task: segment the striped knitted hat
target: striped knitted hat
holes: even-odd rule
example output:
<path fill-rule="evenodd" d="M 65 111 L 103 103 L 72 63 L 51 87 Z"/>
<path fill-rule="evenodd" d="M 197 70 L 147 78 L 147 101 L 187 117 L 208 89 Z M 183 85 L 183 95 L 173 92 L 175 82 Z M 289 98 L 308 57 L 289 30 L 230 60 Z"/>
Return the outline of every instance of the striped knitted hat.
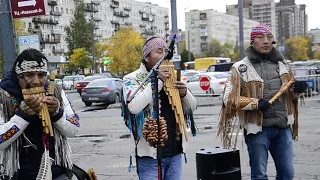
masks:
<path fill-rule="evenodd" d="M 268 26 L 264 24 L 261 24 L 256 27 L 252 29 L 250 36 L 250 42 L 252 43 L 257 36 L 263 33 L 268 33 L 272 34 L 272 33 L 269 26 Z"/>
<path fill-rule="evenodd" d="M 144 59 L 153 51 L 160 48 L 167 48 L 166 44 L 163 38 L 157 37 L 153 37 L 149 39 L 145 42 L 145 43 L 143 47 L 142 55 Z"/>

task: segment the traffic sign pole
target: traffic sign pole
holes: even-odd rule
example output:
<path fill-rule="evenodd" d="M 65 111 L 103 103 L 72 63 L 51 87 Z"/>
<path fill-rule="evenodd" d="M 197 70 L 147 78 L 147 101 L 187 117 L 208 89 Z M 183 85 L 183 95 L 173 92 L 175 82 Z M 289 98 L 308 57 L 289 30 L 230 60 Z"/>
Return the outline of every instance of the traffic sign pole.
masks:
<path fill-rule="evenodd" d="M 0 40 L 2 56 L 2 66 L 1 68 L 3 69 L 2 73 L 3 77 L 12 67 L 15 60 L 17 56 L 16 45 L 14 28 L 12 15 L 11 14 L 10 4 L 10 0 L 0 0 L 0 17 L 1 21 L 0 26 Z"/>
<path fill-rule="evenodd" d="M 205 91 L 208 91 L 210 87 L 210 79 L 208 77 L 204 76 L 200 78 L 200 88 Z"/>

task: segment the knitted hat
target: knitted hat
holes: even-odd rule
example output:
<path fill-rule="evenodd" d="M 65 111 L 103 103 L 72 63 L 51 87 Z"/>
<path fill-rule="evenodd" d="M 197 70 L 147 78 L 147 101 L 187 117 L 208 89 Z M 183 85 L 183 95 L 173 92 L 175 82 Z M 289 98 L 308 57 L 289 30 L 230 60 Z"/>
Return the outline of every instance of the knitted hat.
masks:
<path fill-rule="evenodd" d="M 164 40 L 165 39 L 163 39 L 159 37 L 153 37 L 149 39 L 145 42 L 145 43 L 143 47 L 142 55 L 144 59 L 153 51 L 160 48 L 167 48 L 166 44 Z"/>
<path fill-rule="evenodd" d="M 252 29 L 250 36 L 250 42 L 252 43 L 257 36 L 263 33 L 268 33 L 272 34 L 272 33 L 269 26 L 268 26 L 264 24 L 261 24 L 256 27 Z"/>

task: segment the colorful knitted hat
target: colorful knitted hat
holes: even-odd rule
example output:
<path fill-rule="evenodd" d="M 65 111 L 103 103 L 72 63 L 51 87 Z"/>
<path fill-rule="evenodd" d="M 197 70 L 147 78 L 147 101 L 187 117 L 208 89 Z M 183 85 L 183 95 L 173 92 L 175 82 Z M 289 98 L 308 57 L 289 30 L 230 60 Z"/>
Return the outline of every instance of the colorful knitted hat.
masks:
<path fill-rule="evenodd" d="M 163 38 L 157 37 L 153 37 L 149 39 L 148 39 L 144 45 L 143 48 L 142 54 L 143 58 L 146 58 L 149 54 L 150 53 L 155 50 L 161 48 L 167 48 L 166 44 Z"/>
<path fill-rule="evenodd" d="M 264 24 L 261 24 L 256 27 L 252 29 L 250 36 L 250 42 L 252 43 L 257 36 L 263 33 L 269 33 L 273 34 L 272 33 L 269 26 L 268 26 Z"/>

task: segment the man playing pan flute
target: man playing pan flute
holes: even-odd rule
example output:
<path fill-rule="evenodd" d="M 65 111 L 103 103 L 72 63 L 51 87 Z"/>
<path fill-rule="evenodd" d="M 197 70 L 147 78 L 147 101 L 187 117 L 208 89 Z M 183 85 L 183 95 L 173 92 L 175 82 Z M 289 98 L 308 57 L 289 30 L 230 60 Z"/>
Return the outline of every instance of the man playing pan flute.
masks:
<path fill-rule="evenodd" d="M 281 88 L 287 85 L 294 77 L 290 67 L 285 63 L 282 55 L 277 49 L 273 48 L 274 38 L 271 31 L 267 25 L 259 25 L 252 30 L 251 35 L 251 46 L 246 49 L 246 57 L 242 60 L 234 64 L 231 70 L 227 81 L 223 98 L 222 112 L 220 118 L 219 130 L 218 135 L 221 136 L 225 148 L 236 145 L 236 138 L 239 132 L 239 128 L 244 128 L 244 135 L 248 150 L 250 160 L 251 172 L 251 180 L 257 180 L 268 179 L 267 173 L 268 155 L 268 150 L 274 160 L 277 172 L 277 180 L 290 180 L 294 178 L 293 157 L 293 145 L 292 140 L 297 138 L 298 134 L 298 95 L 306 90 L 306 83 L 302 81 L 296 81 L 295 84 L 272 104 L 269 101 Z M 241 121 L 238 125 L 237 118 Z"/>
<path fill-rule="evenodd" d="M 40 51 L 33 49 L 27 49 L 20 54 L 16 60 L 12 69 L 0 84 L 0 163 L 4 170 L 4 174 L 9 178 L 23 180 L 35 180 L 39 171 L 41 161 L 41 157 L 44 151 L 44 147 L 42 138 L 43 130 L 42 120 L 39 119 L 39 115 L 43 102 L 47 104 L 54 133 L 54 137 L 48 139 L 50 144 L 49 151 L 50 156 L 54 161 L 51 169 L 53 179 L 60 180 L 71 179 L 72 173 L 71 174 L 72 164 L 70 157 L 70 149 L 66 137 L 73 137 L 77 134 L 79 127 L 79 116 L 76 114 L 67 98 L 65 93 L 60 86 L 56 86 L 54 92 L 54 96 L 47 96 L 43 100 L 36 94 L 30 98 L 24 99 L 22 93 L 22 89 L 38 87 L 48 87 L 47 78 L 47 72 L 48 60 Z"/>
<path fill-rule="evenodd" d="M 140 180 L 154 180 L 158 178 L 157 171 L 157 148 L 151 147 L 143 136 L 143 126 L 145 122 L 145 118 L 152 115 L 153 107 L 152 92 L 150 80 L 148 80 L 130 103 L 122 106 L 126 108 L 123 115 L 127 125 L 132 132 L 135 142 L 135 151 L 137 166 L 137 172 Z M 174 112 L 169 102 L 168 96 L 163 90 L 165 79 L 175 75 L 169 73 L 168 69 L 160 68 L 158 74 L 159 79 L 158 83 L 159 89 L 159 98 L 160 116 L 165 118 L 167 129 L 168 139 L 162 149 L 162 161 L 163 179 L 168 180 L 177 180 L 182 179 L 182 158 L 181 154 L 185 152 L 188 147 L 183 135 L 179 140 L 176 140 L 176 121 Z M 166 46 L 165 42 L 162 38 L 154 37 L 144 43 L 142 54 L 144 58 L 139 69 L 129 74 L 124 77 L 124 85 L 123 89 L 124 95 L 124 99 L 127 99 L 141 83 L 144 78 L 153 67 L 165 54 Z M 174 86 L 178 89 L 185 115 L 190 114 L 196 109 L 196 101 L 193 95 L 187 88 L 185 83 L 177 81 Z"/>

